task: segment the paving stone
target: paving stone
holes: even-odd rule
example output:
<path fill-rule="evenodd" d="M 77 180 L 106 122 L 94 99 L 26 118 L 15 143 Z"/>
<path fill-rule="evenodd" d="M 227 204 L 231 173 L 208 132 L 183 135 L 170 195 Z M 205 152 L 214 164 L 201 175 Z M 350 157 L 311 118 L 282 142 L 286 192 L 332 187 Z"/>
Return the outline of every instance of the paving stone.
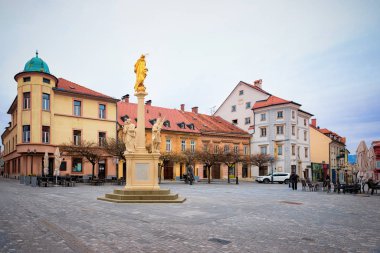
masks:
<path fill-rule="evenodd" d="M 223 183 L 212 184 L 200 183 L 190 186 L 185 184 L 165 182 L 160 186 L 187 198 L 183 204 L 117 204 L 95 200 L 119 187 L 111 185 L 91 186 L 79 184 L 75 187 L 69 188 L 54 187 L 42 188 L 20 185 L 16 180 L 0 179 L 0 252 L 191 252 L 380 252 L 380 194 L 364 198 L 359 195 L 293 191 L 285 185 L 270 185 L 242 182 L 238 185 Z"/>

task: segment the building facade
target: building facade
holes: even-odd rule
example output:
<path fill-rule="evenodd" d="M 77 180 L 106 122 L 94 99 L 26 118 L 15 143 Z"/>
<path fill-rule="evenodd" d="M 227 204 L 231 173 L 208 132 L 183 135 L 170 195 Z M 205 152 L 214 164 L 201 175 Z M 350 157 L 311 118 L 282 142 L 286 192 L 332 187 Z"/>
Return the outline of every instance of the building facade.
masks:
<path fill-rule="evenodd" d="M 285 100 L 274 96 L 262 89 L 262 79 L 254 81 L 253 85 L 240 81 L 215 113 L 217 115 L 247 131 L 251 134 L 250 147 L 251 155 L 263 153 L 271 155 L 276 158 L 276 162 L 260 169 L 252 165 L 251 172 L 252 177 L 259 176 L 268 174 L 272 170 L 279 172 L 289 172 L 293 171 L 297 173 L 302 177 L 311 176 L 310 163 L 310 141 L 309 120 L 312 115 L 300 109 L 301 105 L 294 102 Z"/>
<path fill-rule="evenodd" d="M 330 159 L 330 144 L 332 141 L 331 139 L 321 132 L 320 133 L 319 128 L 317 125 L 317 119 L 312 119 L 309 127 L 310 133 L 310 155 L 311 159 L 312 179 L 314 181 L 324 181 L 325 177 L 329 173 Z"/>
<path fill-rule="evenodd" d="M 181 109 L 172 109 L 155 106 L 152 105 L 152 100 L 146 101 L 145 111 L 146 145 L 148 149 L 151 142 L 151 129 L 158 117 L 164 119 L 164 124 L 161 133 L 161 138 L 160 153 L 176 153 L 202 151 L 205 145 L 210 146 L 217 152 L 223 152 L 227 145 L 229 149 L 236 150 L 242 154 L 249 154 L 249 134 L 241 129 L 226 121 L 220 117 L 207 115 L 198 113 L 198 107 L 193 107 L 191 111 L 185 111 L 185 105 L 181 105 Z M 118 102 L 118 115 L 119 129 L 121 129 L 124 119 L 129 119 L 136 125 L 136 112 L 137 104 L 129 102 L 129 97 L 127 94 L 122 101 Z M 168 161 L 163 164 L 162 177 L 168 180 L 180 180 L 185 172 L 186 166 L 185 162 Z M 228 170 L 226 165 L 219 163 L 211 167 L 211 179 L 226 179 L 228 175 Z M 238 163 L 230 174 L 242 178 L 249 178 L 250 176 L 247 165 L 242 163 Z M 206 169 L 201 162 L 195 162 L 195 175 L 201 179 L 208 177 Z M 119 173 L 120 177 L 125 176 L 126 169 L 124 161 L 119 161 Z"/>
<path fill-rule="evenodd" d="M 301 105 L 292 101 L 285 100 L 272 95 L 267 99 L 258 101 L 253 105 L 254 125 L 254 129 L 251 141 L 251 148 L 254 154 L 260 153 L 273 155 L 276 161 L 272 164 L 275 172 L 296 172 L 300 177 L 307 178 L 311 178 L 310 159 L 310 141 L 309 120 L 312 115 L 300 109 Z M 253 169 L 253 175 L 265 175 L 267 171 L 259 171 L 257 167 Z"/>
<path fill-rule="evenodd" d="M 4 158 L 5 166 L 4 173 L 12 177 L 16 177 L 20 175 L 43 175 L 43 157 L 46 151 L 49 155 L 49 175 L 53 175 L 54 155 L 55 148 L 65 143 L 79 144 L 83 140 L 97 143 L 102 147 L 102 142 L 106 137 L 116 137 L 116 104 L 118 100 L 61 78 L 57 78 L 51 74 L 48 65 L 37 55 L 26 63 L 23 71 L 14 76 L 17 86 L 17 95 L 7 112 L 11 117 L 10 123 L 1 136 L 4 147 Z M 92 166 L 82 157 L 76 157 L 64 156 L 60 171 L 60 175 L 87 175 L 92 173 Z M 113 162 L 113 158 L 104 153 L 96 167 L 96 174 L 101 177 L 116 174 L 116 166 Z"/>

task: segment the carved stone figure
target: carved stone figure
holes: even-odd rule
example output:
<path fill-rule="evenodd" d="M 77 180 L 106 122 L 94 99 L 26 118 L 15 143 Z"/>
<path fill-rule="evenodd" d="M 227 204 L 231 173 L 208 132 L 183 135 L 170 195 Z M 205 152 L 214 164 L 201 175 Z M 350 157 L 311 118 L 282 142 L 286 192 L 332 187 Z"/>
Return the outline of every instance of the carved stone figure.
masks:
<path fill-rule="evenodd" d="M 131 153 L 135 151 L 135 142 L 136 132 L 135 125 L 130 121 L 132 120 L 128 119 L 124 122 L 123 131 L 123 139 L 125 144 L 126 150 L 126 152 Z"/>
<path fill-rule="evenodd" d="M 152 128 L 152 152 L 155 153 L 159 153 L 160 146 L 161 142 L 161 136 L 160 132 L 164 122 L 164 119 L 158 118 Z"/>
<path fill-rule="evenodd" d="M 137 61 L 134 66 L 134 71 L 136 74 L 136 80 L 134 88 L 135 92 L 144 92 L 145 90 L 144 81 L 147 75 L 147 73 L 148 69 L 146 68 L 145 55 L 141 55 L 141 56 Z"/>

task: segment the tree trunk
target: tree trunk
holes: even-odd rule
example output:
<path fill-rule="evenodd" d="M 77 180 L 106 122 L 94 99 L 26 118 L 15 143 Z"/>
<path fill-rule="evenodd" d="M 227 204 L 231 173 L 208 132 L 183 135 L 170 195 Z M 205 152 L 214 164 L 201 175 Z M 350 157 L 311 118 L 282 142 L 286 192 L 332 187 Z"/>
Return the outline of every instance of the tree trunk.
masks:
<path fill-rule="evenodd" d="M 210 168 L 212 167 L 207 166 L 208 174 L 208 183 L 209 185 L 211 181 L 210 177 L 211 179 L 210 173 L 211 175 L 211 171 Z"/>
<path fill-rule="evenodd" d="M 228 166 L 227 176 L 228 182 L 229 185 L 230 183 L 230 167 Z"/>
<path fill-rule="evenodd" d="M 92 179 L 94 179 L 94 173 L 95 167 L 95 163 L 92 163 Z"/>

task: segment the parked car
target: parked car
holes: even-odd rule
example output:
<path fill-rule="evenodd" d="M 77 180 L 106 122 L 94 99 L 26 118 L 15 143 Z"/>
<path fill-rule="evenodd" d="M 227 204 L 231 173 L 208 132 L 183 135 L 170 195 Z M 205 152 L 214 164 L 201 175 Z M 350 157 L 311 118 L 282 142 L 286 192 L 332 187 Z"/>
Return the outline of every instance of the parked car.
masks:
<path fill-rule="evenodd" d="M 274 173 L 273 174 L 273 182 L 277 182 L 280 184 L 284 183 L 287 184 L 289 183 L 290 173 L 276 172 Z M 271 182 L 272 178 L 271 173 L 265 176 L 258 176 L 256 179 L 257 182 L 262 183 L 267 183 Z"/>

